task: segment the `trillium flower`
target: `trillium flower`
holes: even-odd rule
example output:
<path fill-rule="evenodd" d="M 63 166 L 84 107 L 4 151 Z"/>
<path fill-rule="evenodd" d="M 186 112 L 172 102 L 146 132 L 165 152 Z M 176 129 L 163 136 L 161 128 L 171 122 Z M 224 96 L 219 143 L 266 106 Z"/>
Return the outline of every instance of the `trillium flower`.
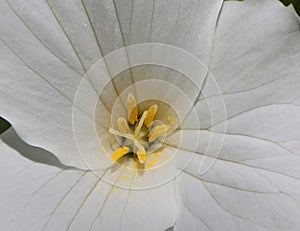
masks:
<path fill-rule="evenodd" d="M 259 230 L 299 230 L 300 226 L 300 161 L 299 72 L 300 44 L 299 21 L 292 8 L 287 9 L 274 0 L 237 2 L 209 1 L 87 1 L 67 1 L 2 0 L 0 4 L 1 59 L 0 66 L 0 115 L 10 122 L 13 128 L 1 135 L 0 150 L 0 198 L 0 230 Z"/>

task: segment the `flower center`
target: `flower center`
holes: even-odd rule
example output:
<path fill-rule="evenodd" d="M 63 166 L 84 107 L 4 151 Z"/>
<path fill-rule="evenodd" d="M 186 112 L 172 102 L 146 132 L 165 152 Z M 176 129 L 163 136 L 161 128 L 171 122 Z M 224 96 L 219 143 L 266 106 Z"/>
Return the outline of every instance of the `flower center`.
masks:
<path fill-rule="evenodd" d="M 121 146 L 112 153 L 111 159 L 116 162 L 125 155 L 130 154 L 137 158 L 140 163 L 144 164 L 147 158 L 147 156 L 156 152 L 159 152 L 159 149 L 163 148 L 163 143 L 166 137 L 169 127 L 162 122 L 154 119 L 158 110 L 158 106 L 155 104 L 152 105 L 146 110 L 141 114 L 139 114 L 137 105 L 135 97 L 129 92 L 127 99 L 127 109 L 128 115 L 127 119 L 123 117 L 118 117 L 117 122 L 117 130 L 113 128 L 109 128 L 109 132 L 116 136 L 121 138 Z"/>

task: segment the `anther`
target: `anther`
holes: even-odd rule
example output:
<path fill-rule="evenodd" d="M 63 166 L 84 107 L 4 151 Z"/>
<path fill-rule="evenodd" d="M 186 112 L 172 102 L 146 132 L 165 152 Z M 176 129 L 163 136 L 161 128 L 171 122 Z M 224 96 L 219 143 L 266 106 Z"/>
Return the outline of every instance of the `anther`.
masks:
<path fill-rule="evenodd" d="M 148 128 L 152 125 L 153 121 L 158 109 L 158 106 L 156 105 L 152 105 L 147 111 L 147 116 L 144 123 L 145 123 L 145 124 Z"/>
<path fill-rule="evenodd" d="M 129 92 L 127 99 L 127 107 L 128 115 L 128 119 L 131 124 L 135 124 L 136 121 L 138 121 L 138 110 L 135 97 L 130 93 Z"/>
<path fill-rule="evenodd" d="M 122 147 L 121 147 L 114 151 L 112 155 L 111 154 L 111 159 L 114 161 L 116 161 L 131 151 L 130 150 L 128 147 L 124 146 Z"/>
<path fill-rule="evenodd" d="M 143 164 L 145 163 L 147 154 L 146 153 L 146 152 L 137 151 L 137 156 L 140 163 Z"/>

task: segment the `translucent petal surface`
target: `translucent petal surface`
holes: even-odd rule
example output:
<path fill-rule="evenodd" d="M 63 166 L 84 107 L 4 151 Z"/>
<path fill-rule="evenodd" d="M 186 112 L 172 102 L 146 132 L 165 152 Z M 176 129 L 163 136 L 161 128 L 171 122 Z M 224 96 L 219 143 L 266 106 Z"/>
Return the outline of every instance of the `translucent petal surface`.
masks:
<path fill-rule="evenodd" d="M 178 178 L 177 184 L 180 197 L 180 215 L 176 223 L 175 230 L 299 230 L 299 152 L 300 148 L 299 121 L 299 25 L 295 15 L 273 0 L 260 1 L 226 2 L 221 13 L 222 1 L 134 1 L 130 3 L 126 1 L 8 1 L 0 1 L 0 25 L 1 39 L 0 70 L 1 104 L 0 113 L 12 123 L 22 138 L 28 142 L 51 151 L 65 164 L 84 168 L 74 144 L 71 121 L 71 108 L 76 89 L 85 71 L 102 56 L 121 47 L 138 43 L 157 42 L 180 46 L 194 54 L 209 66 L 215 80 L 224 94 L 216 94 L 213 79 L 208 77 L 196 106 L 201 119 L 200 126 L 195 126 L 192 119 L 183 126 L 184 141 L 181 146 L 178 168 L 182 169 L 180 158 L 190 157 L 194 150 L 189 150 L 192 137 L 200 135 L 201 139 L 197 149 L 197 155 L 192 163 Z M 1 165 L 1 196 L 6 199 L 0 204 L 2 218 L 0 224 L 1 229 L 17 230 L 21 227 L 31 229 L 96 229 L 102 228 L 125 229 L 162 229 L 174 225 L 173 185 L 165 185 L 164 190 L 142 191 L 129 191 L 110 186 L 89 172 L 59 169 L 27 160 L 2 143 L 1 148 L 5 156 Z M 219 157 L 212 169 L 204 175 L 198 175 L 203 152 L 212 163 L 218 150 L 205 148 L 211 134 L 215 136 L 217 142 L 225 138 Z M 228 120 L 227 134 L 223 134 L 225 125 L 224 115 L 220 108 L 220 99 L 224 99 Z M 136 227 L 133 217 L 141 217 L 143 227 Z M 145 211 L 146 200 L 149 209 Z M 210 109 L 215 114 L 211 118 Z"/>
<path fill-rule="evenodd" d="M 299 116 L 299 78 L 300 37 L 298 20 L 293 13 L 276 1 L 254 1 L 225 2 L 217 28 L 216 37 L 212 57 L 211 72 L 224 95 L 215 94 L 212 78 L 208 78 L 203 90 L 204 94 L 200 98 L 196 106 L 198 112 L 202 119 L 200 126 L 201 130 L 191 127 L 192 122 L 186 123 L 183 133 L 187 137 L 186 142 L 182 142 L 182 156 L 194 151 L 189 147 L 193 144 L 190 137 L 200 136 L 200 141 L 197 147 L 197 154 L 192 162 L 177 179 L 179 193 L 181 197 L 181 213 L 174 230 L 181 230 L 187 226 L 193 230 L 298 230 L 300 226 L 299 220 L 300 208 L 299 186 L 300 174 L 298 166 L 300 161 L 299 154 L 300 125 Z M 219 152 L 218 158 L 212 168 L 205 174 L 199 174 L 199 166 L 201 166 L 203 157 L 207 159 L 215 158 L 215 149 L 207 149 L 210 136 L 215 136 L 215 142 L 221 141 L 220 137 L 224 136 L 222 148 Z M 224 119 L 218 103 L 220 99 L 224 99 L 228 120 Z M 209 110 L 215 113 L 211 116 Z M 210 144 L 213 148 L 216 143 Z M 182 168 L 179 161 L 178 167 Z"/>
<path fill-rule="evenodd" d="M 217 18 L 222 5 L 222 1 L 177 1 L 173 2 L 159 1 L 86 1 L 82 0 L 68 1 L 47 0 L 39 2 L 32 0 L 0 0 L 0 30 L 1 36 L 0 47 L 1 51 L 0 58 L 0 88 L 1 108 L 0 114 L 9 120 L 23 139 L 28 143 L 45 148 L 53 153 L 65 164 L 85 168 L 74 141 L 72 132 L 71 115 L 71 107 L 78 84 L 85 72 L 103 56 L 119 48 L 130 45 L 149 42 L 175 45 L 185 49 L 198 56 L 204 62 L 208 63 L 210 56 Z M 110 95 L 116 95 L 115 89 L 111 89 Z"/>
<path fill-rule="evenodd" d="M 175 201 L 174 184 L 170 183 L 162 186 L 146 190 L 128 190 L 106 183 L 91 172 L 78 170 L 67 168 L 60 168 L 39 163 L 37 163 L 25 158 L 1 140 L 0 145 L 1 161 L 0 165 L 1 173 L 0 180 L 1 184 L 0 195 L 2 199 L 0 203 L 0 212 L 1 216 L 0 227 L 1 230 L 97 230 L 163 230 L 173 225 L 175 221 L 177 211 Z M 10 130 L 3 134 L 5 142 L 14 142 L 19 143 L 18 138 L 12 134 L 8 134 L 13 131 Z M 22 150 L 30 150 L 29 146 L 23 143 Z M 108 172 L 101 172 L 104 175 Z"/>

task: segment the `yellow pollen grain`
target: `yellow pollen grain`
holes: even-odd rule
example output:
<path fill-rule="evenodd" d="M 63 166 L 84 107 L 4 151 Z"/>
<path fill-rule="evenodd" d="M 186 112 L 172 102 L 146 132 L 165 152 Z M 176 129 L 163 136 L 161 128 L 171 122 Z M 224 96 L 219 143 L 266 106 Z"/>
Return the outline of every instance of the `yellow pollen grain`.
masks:
<path fill-rule="evenodd" d="M 168 125 L 170 125 L 174 126 L 175 125 L 175 121 L 172 115 L 173 110 L 170 108 L 169 108 L 167 113 L 167 117 Z"/>
<path fill-rule="evenodd" d="M 164 125 L 159 125 L 155 127 L 149 132 L 148 136 L 148 140 L 151 142 L 153 142 L 155 139 L 164 134 L 167 133 L 168 129 L 168 126 Z"/>
<path fill-rule="evenodd" d="M 128 153 L 129 153 L 130 149 L 128 147 L 122 146 L 124 147 L 121 147 L 116 150 L 112 153 L 111 158 L 114 161 L 116 161 Z"/>
<path fill-rule="evenodd" d="M 144 123 L 145 123 L 145 125 L 149 128 L 152 124 L 153 121 L 158 109 L 158 106 L 156 105 L 152 105 L 147 111 L 147 116 Z"/>
<path fill-rule="evenodd" d="M 145 153 L 147 152 L 137 151 L 137 156 L 140 163 L 143 164 L 145 163 L 147 154 Z"/>
<path fill-rule="evenodd" d="M 130 93 L 129 92 L 127 99 L 127 107 L 128 115 L 128 119 L 131 124 L 135 124 L 136 121 L 138 121 L 138 110 L 135 97 Z"/>
<path fill-rule="evenodd" d="M 149 168 L 153 167 L 158 160 L 158 159 L 159 158 L 155 157 L 153 158 L 146 164 L 146 168 Z"/>
<path fill-rule="evenodd" d="M 130 130 L 126 120 L 124 117 L 119 117 L 117 120 L 118 129 L 121 133 L 125 134 L 129 133 L 129 129 Z"/>

